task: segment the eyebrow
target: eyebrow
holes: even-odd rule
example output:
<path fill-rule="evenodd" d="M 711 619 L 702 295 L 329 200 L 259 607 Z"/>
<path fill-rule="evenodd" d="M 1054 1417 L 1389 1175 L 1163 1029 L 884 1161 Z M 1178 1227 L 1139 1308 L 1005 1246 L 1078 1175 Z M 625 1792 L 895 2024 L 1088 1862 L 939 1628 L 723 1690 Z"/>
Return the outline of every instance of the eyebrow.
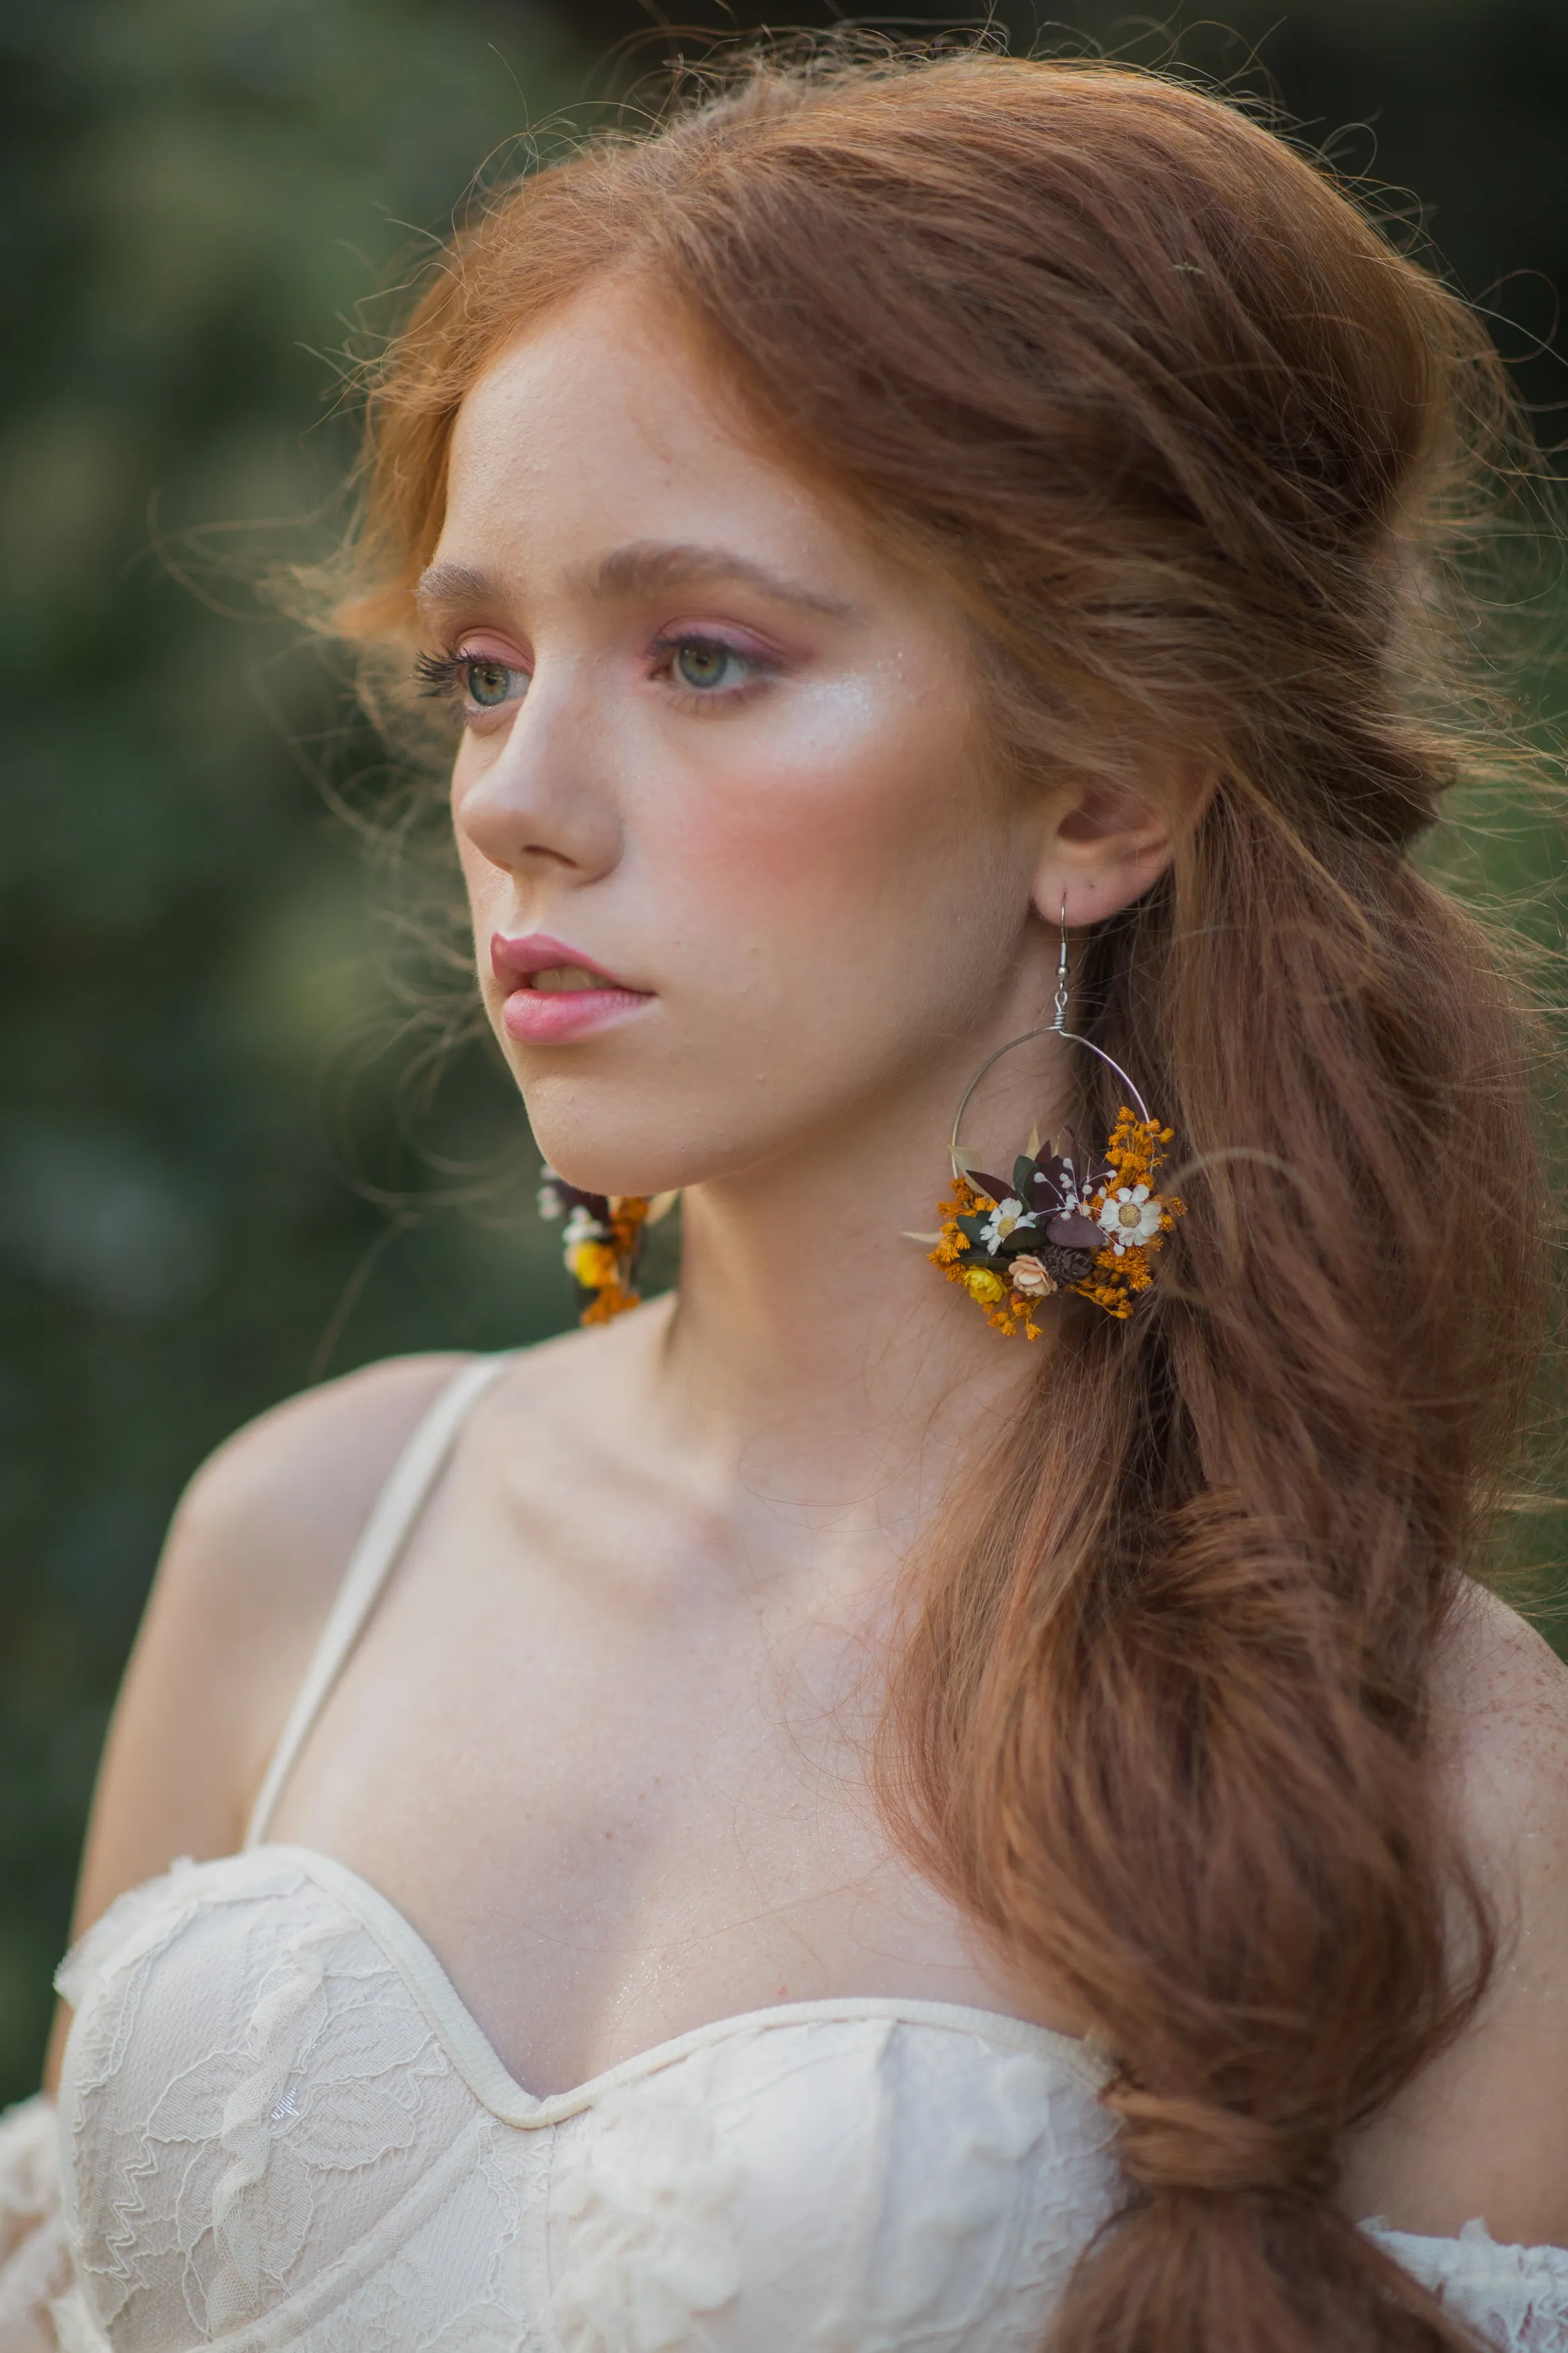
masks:
<path fill-rule="evenodd" d="M 487 603 L 499 602 L 503 593 L 498 581 L 479 569 L 448 562 L 430 565 L 421 575 L 415 587 L 415 601 L 421 610 L 432 610 L 469 602 Z"/>
<path fill-rule="evenodd" d="M 731 579 L 742 582 L 777 602 L 843 620 L 859 617 L 856 607 L 786 577 L 731 550 L 685 543 L 637 542 L 619 548 L 574 575 L 574 583 L 595 596 L 614 597 L 657 588 L 672 588 L 709 580 Z M 494 604 L 504 600 L 504 587 L 494 576 L 468 565 L 442 562 L 427 568 L 416 585 L 416 600 L 422 609 L 435 609 L 472 602 Z"/>

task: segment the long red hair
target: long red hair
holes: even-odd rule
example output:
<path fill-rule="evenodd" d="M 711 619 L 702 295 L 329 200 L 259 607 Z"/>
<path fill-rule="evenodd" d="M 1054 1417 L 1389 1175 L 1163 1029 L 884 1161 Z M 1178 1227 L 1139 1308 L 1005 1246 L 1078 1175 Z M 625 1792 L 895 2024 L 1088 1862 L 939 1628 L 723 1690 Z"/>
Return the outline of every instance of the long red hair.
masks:
<path fill-rule="evenodd" d="M 761 429 L 896 544 L 943 575 L 974 623 L 1004 754 L 1029 775 L 1068 768 L 1148 781 L 1152 749 L 1217 781 L 1165 881 L 1092 937 L 1083 983 L 1097 1034 L 1176 1129 L 1189 1210 L 1131 1326 L 1069 1311 L 1027 1409 L 931 1541 L 911 1632 L 895 1664 L 878 1778 L 895 1834 L 1042 1986 L 1071 1989 L 1111 2054 L 1125 2202 L 1080 2263 L 1052 2338 L 1061 2353 L 1429 2353 L 1467 2340 L 1334 2203 L 1336 2153 L 1470 2016 L 1490 1966 L 1488 1915 L 1436 1805 L 1427 1756 L 1434 1652 L 1484 1533 L 1539 1344 L 1547 1261 L 1519 1014 L 1484 934 L 1411 860 L 1466 745 L 1411 690 L 1440 641 L 1445 539 L 1507 406 L 1498 358 L 1472 311 L 1386 240 L 1326 174 L 1235 107 L 1158 76 L 972 54 L 761 62 L 639 137 L 603 139 L 493 196 L 444 256 L 375 383 L 351 635 L 399 637 L 438 530 L 452 419 L 480 369 L 531 318 L 602 274 L 653 274 Z M 1116 1109 L 1085 1071 L 1086 1129 Z"/>

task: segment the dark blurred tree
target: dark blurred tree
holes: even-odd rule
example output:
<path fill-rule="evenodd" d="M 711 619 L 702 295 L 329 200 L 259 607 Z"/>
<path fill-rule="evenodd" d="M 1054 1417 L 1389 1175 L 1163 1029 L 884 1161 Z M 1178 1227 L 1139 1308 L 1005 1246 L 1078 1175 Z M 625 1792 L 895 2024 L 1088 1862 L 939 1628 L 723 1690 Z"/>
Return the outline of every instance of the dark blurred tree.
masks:
<path fill-rule="evenodd" d="M 228 1430 L 310 1377 L 411 1346 L 499 1345 L 551 1329 L 567 1311 L 550 1247 L 526 1218 L 533 1160 L 514 1097 L 480 1049 L 407 1083 L 417 1039 L 371 1050 L 399 1018 L 353 830 L 331 816 L 317 772 L 373 797 L 381 755 L 283 625 L 225 616 L 264 539 L 211 528 L 300 515 L 330 501 L 352 451 L 331 359 L 395 256 L 446 220 L 488 153 L 585 90 L 623 90 L 676 46 L 629 0 L 0 0 L 0 461 L 5 709 L 0 960 L 9 1042 L 0 1141 L 0 2100 L 31 2087 L 102 1724 L 171 1506 L 190 1469 Z M 1288 12 L 1244 0 L 1223 34 L 1176 10 L 1175 54 L 1206 72 L 1276 83 L 1285 107 L 1351 164 L 1421 192 L 1438 241 L 1472 294 L 1494 296 L 1516 353 L 1550 325 L 1553 284 L 1568 283 L 1568 16 L 1541 0 L 1312 0 Z M 1090 0 L 1070 20 L 1088 40 L 1154 62 L 1172 41 Z M 436 1207 L 469 1168 L 500 1172 L 482 1217 Z M 742 32 L 762 11 L 689 0 L 686 23 Z M 1563 398 L 1557 362 L 1533 357 L 1521 377 L 1538 404 Z M 1533 834 L 1510 880 L 1556 875 L 1558 849 Z M 1022 46 L 1041 28 L 1032 10 L 996 12 Z M 790 20 L 822 25 L 837 13 L 799 0 Z"/>

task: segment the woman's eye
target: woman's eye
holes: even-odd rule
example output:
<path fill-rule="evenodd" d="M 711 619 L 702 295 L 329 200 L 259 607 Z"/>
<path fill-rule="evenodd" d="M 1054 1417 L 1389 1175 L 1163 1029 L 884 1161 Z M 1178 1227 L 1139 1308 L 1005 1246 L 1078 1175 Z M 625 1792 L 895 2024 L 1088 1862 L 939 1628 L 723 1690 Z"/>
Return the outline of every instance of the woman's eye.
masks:
<path fill-rule="evenodd" d="M 471 659 L 465 665 L 467 691 L 471 702 L 482 710 L 495 708 L 525 692 L 528 682 L 527 674 L 493 659 Z"/>
<path fill-rule="evenodd" d="M 730 647 L 717 642 L 693 638 L 682 641 L 676 649 L 671 670 L 679 682 L 695 691 L 706 692 L 733 688 L 747 681 L 755 666 Z"/>

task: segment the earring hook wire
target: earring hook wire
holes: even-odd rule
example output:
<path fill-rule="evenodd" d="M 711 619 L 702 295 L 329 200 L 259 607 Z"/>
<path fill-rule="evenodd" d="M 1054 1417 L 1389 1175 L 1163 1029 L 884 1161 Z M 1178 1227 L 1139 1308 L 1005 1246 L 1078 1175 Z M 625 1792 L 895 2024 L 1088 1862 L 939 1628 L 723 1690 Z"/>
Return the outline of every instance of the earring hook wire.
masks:
<path fill-rule="evenodd" d="M 1056 1036 L 1081 1046 L 1093 1054 L 1120 1079 L 1144 1122 L 1152 1116 L 1140 1092 L 1122 1067 L 1099 1045 L 1065 1027 L 1068 1001 L 1066 900 L 1061 910 L 1060 939 L 1053 1019 L 1049 1024 L 1031 1029 L 997 1048 L 975 1071 L 957 1107 L 950 1144 L 950 1157 L 955 1181 L 964 1181 L 965 1172 L 959 1157 L 962 1124 L 966 1110 L 982 1080 L 994 1064 L 1016 1047 L 1037 1037 Z"/>

